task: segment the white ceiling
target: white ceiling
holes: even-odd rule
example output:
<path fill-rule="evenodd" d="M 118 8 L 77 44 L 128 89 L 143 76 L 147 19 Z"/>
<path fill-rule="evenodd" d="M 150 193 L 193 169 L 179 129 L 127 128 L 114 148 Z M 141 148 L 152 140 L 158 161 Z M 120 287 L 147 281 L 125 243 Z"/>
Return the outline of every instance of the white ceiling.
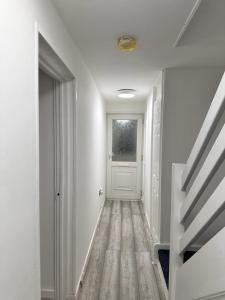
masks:
<path fill-rule="evenodd" d="M 79 48 L 105 100 L 117 100 L 116 90 L 130 88 L 138 90 L 136 100 L 141 100 L 145 99 L 159 71 L 164 68 L 186 66 L 225 66 L 225 0 L 204 0 L 180 42 L 180 46 L 174 49 L 173 45 L 196 0 L 53 0 L 68 29 L 73 37 L 76 44 Z M 116 45 L 117 38 L 122 34 L 132 34 L 138 38 L 138 49 L 129 54 L 120 52 Z"/>

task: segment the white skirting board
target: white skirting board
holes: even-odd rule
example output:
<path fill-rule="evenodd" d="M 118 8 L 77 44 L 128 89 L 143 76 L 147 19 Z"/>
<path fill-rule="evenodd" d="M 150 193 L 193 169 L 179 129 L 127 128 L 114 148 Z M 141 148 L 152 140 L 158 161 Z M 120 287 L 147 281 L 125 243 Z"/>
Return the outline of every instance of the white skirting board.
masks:
<path fill-rule="evenodd" d="M 102 205 L 102 207 L 99 214 L 94 230 L 90 243 L 86 257 L 84 263 L 79 280 L 76 288 L 75 299 L 77 299 L 79 294 L 80 288 L 80 282 L 82 282 L 84 276 L 86 271 L 87 267 L 91 252 L 93 244 L 97 230 L 101 217 L 104 206 L 106 200 L 105 200 Z M 69 300 L 73 300 L 73 298 L 69 298 Z"/>
<path fill-rule="evenodd" d="M 54 300 L 55 298 L 55 291 L 53 290 L 48 289 L 44 289 L 42 290 L 41 291 L 41 299 L 50 300 Z M 74 300 L 76 299 L 75 296 L 76 295 L 68 295 L 66 298 L 66 300 Z"/>
<path fill-rule="evenodd" d="M 127 199 L 129 198 L 125 199 L 127 198 L 121 199 L 121 197 L 119 198 L 108 198 L 105 200 L 114 201 L 120 201 L 118 200 L 131 202 L 134 201 L 143 201 L 140 199 Z"/>

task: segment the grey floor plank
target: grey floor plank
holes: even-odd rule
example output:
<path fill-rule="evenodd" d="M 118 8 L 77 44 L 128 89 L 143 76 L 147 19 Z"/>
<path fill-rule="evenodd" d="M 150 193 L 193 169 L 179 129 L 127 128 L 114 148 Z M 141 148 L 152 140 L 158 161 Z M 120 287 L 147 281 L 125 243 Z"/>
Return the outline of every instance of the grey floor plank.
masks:
<path fill-rule="evenodd" d="M 122 207 L 122 234 L 121 247 L 122 251 L 134 251 L 134 241 L 133 226 L 132 222 L 130 206 L 128 205 L 129 206 L 125 205 L 127 206 Z"/>
<path fill-rule="evenodd" d="M 111 213 L 111 207 L 104 207 L 104 209 L 102 213 L 101 219 L 96 232 L 95 239 L 93 245 L 93 251 L 97 250 L 97 251 L 101 250 L 105 252 L 108 244 L 109 233 L 110 231 Z"/>
<path fill-rule="evenodd" d="M 129 201 L 121 201 L 121 209 L 122 213 L 121 211 L 123 217 L 127 217 L 125 216 L 131 217 L 131 206 Z"/>
<path fill-rule="evenodd" d="M 136 252 L 137 272 L 139 287 L 140 300 L 160 300 L 158 289 L 156 283 L 154 271 L 151 260 L 150 253 L 148 252 Z"/>
<path fill-rule="evenodd" d="M 134 215 L 138 215 L 142 214 L 141 210 L 140 209 L 139 203 L 141 203 L 141 201 L 131 201 L 131 206 L 132 214 Z"/>
<path fill-rule="evenodd" d="M 102 300 L 118 300 L 119 298 L 119 281 L 120 261 L 120 251 L 111 250 L 107 250 L 105 256 L 104 267 L 102 277 L 102 281 L 100 291 L 99 299 Z"/>
<path fill-rule="evenodd" d="M 103 209 L 101 217 L 100 224 L 103 223 L 107 223 L 107 225 L 110 221 L 111 215 L 112 206 L 105 206 Z"/>
<path fill-rule="evenodd" d="M 145 219 L 142 203 L 137 201 L 106 201 L 96 234 L 91 253 L 86 272 L 83 281 L 83 286 L 79 293 L 78 300 L 85 300 L 145 300 L 149 299 L 154 300 L 160 300 L 154 269 L 151 262 L 151 246 L 152 240 L 149 238 L 151 235 L 148 229 L 148 225 Z"/>
<path fill-rule="evenodd" d="M 120 271 L 120 300 L 135 300 L 139 299 L 138 281 L 137 276 L 136 262 L 135 255 L 133 251 L 123 251 L 121 252 Z"/>
<path fill-rule="evenodd" d="M 117 200 L 113 200 L 112 203 L 112 214 L 121 214 L 121 201 Z"/>
<path fill-rule="evenodd" d="M 109 238 L 108 246 L 108 250 L 120 250 L 121 248 L 121 214 L 117 213 L 116 214 L 112 214 L 111 219 L 110 231 Z"/>
<path fill-rule="evenodd" d="M 108 243 L 109 231 L 110 231 L 111 209 L 111 205 L 105 205 L 101 217 L 96 233 L 95 238 L 89 260 L 86 272 L 83 281 L 83 286 L 80 295 L 79 299 L 84 300 L 97 300 L 99 297 L 99 293 L 101 282 L 101 278 L 103 270 L 105 254 Z"/>
<path fill-rule="evenodd" d="M 114 200 L 106 200 L 104 206 L 105 207 L 112 207 L 113 201 Z"/>
<path fill-rule="evenodd" d="M 144 228 L 142 217 L 141 215 L 132 215 L 133 225 L 134 235 L 135 247 L 135 251 L 142 251 L 146 252 L 150 250 L 148 246 L 148 243 Z"/>
<path fill-rule="evenodd" d="M 109 226 L 105 226 L 103 229 L 99 228 L 98 233 L 97 231 L 95 239 L 93 243 L 92 251 L 106 251 L 108 244 L 108 240 L 109 236 L 110 228 Z"/>
<path fill-rule="evenodd" d="M 140 213 L 145 216 L 144 206 L 143 205 L 142 201 L 141 201 L 139 202 L 138 202 Z"/>
<path fill-rule="evenodd" d="M 99 298 L 99 292 L 101 284 L 102 274 L 104 263 L 104 259 L 105 255 L 104 251 L 98 250 L 94 250 L 91 254 L 89 262 L 83 282 L 83 286 L 80 295 L 79 299 L 82 300 L 98 300 Z"/>

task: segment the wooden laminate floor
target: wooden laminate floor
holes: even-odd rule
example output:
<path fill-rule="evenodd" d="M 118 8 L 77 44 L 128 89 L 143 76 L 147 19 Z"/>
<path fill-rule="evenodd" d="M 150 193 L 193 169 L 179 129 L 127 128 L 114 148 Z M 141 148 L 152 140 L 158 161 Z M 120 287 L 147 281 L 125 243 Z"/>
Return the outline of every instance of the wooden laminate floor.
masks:
<path fill-rule="evenodd" d="M 150 249 L 149 238 L 147 233 L 146 222 L 141 202 L 135 201 L 111 201 L 107 200 L 105 204 L 97 231 L 93 246 L 86 271 L 78 297 L 79 300 L 134 300 L 138 299 L 145 300 L 145 299 L 156 300 L 160 299 L 154 268 L 152 264 Z"/>

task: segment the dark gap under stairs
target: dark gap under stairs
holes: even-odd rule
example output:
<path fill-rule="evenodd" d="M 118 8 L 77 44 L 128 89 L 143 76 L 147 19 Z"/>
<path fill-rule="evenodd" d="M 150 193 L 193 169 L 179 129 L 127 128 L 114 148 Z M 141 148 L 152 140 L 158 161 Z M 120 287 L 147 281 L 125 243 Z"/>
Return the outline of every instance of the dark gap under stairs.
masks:
<path fill-rule="evenodd" d="M 171 251 L 163 249 L 165 250 L 160 249 L 159 251 L 158 249 L 158 255 L 159 259 L 162 269 L 165 280 L 168 289 L 169 285 L 169 260 L 170 252 Z M 187 251 L 184 253 L 183 260 L 184 263 L 188 261 L 196 252 L 197 251 Z"/>

